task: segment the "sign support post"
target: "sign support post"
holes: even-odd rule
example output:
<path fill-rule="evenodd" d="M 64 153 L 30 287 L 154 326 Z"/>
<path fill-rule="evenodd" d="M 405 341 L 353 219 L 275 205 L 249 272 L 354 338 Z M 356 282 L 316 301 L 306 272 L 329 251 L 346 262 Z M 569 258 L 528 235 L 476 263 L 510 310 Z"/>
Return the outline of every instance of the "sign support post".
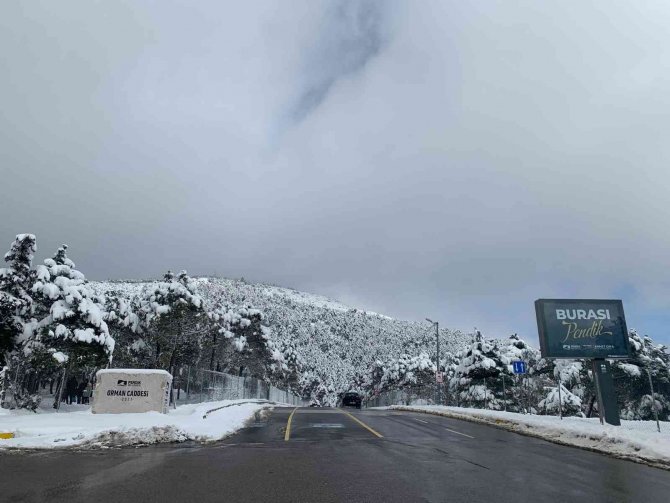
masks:
<path fill-rule="evenodd" d="M 560 372 L 559 370 L 558 379 L 558 386 L 559 406 L 559 416 L 562 421 L 562 399 L 561 388 L 562 386 Z"/>
<path fill-rule="evenodd" d="M 601 425 L 605 424 L 604 423 L 603 411 L 602 398 L 600 394 L 600 387 L 598 383 L 597 372 L 597 367 L 598 359 L 593 359 L 592 362 L 592 370 L 596 393 L 596 399 L 598 406 L 598 412 Z"/>
<path fill-rule="evenodd" d="M 606 422 L 611 425 L 620 426 L 620 418 L 618 406 L 615 394 L 614 385 L 611 375 L 609 362 L 604 359 L 593 359 L 592 366 L 596 387 L 596 394 L 598 402 L 598 410 L 601 423 Z"/>

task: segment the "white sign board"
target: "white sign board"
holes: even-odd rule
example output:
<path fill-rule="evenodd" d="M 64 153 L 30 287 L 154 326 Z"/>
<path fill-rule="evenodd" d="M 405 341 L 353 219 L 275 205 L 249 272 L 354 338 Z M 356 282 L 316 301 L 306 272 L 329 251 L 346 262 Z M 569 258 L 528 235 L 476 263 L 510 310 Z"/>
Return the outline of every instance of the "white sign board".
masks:
<path fill-rule="evenodd" d="M 106 369 L 96 372 L 96 384 L 92 409 L 92 413 L 139 413 L 153 411 L 167 413 L 169 408 L 169 397 L 172 380 L 172 375 L 165 370 L 155 369 Z"/>

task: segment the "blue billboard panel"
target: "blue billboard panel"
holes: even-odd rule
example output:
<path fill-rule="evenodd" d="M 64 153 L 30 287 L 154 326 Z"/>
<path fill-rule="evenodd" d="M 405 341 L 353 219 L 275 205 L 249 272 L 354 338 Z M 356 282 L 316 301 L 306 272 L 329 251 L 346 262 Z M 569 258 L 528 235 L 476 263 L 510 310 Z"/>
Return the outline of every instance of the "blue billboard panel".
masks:
<path fill-rule="evenodd" d="M 617 300 L 551 299 L 538 299 L 535 304 L 542 357 L 548 358 L 629 358 L 628 333 L 624 315 L 622 302 Z"/>

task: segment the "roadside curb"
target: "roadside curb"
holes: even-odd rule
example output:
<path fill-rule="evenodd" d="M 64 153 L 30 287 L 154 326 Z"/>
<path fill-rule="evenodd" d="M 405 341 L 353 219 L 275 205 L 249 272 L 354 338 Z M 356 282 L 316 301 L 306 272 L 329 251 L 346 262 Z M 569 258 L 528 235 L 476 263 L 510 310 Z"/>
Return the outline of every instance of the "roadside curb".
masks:
<path fill-rule="evenodd" d="M 536 438 L 557 444 L 589 451 L 658 468 L 670 471 L 670 460 L 665 460 L 651 459 L 644 456 L 637 456 L 614 452 L 604 449 L 596 447 L 582 445 L 553 437 L 542 435 L 532 430 L 533 427 L 519 422 L 514 422 L 501 419 L 493 419 L 475 415 L 460 414 L 447 411 L 436 411 L 426 410 L 405 406 L 390 406 L 388 410 L 395 410 L 428 414 L 462 420 L 494 427 L 522 435 Z"/>
<path fill-rule="evenodd" d="M 210 413 L 230 407 L 243 405 L 250 404 L 255 404 L 267 406 L 285 405 L 285 404 L 278 402 L 266 400 L 249 400 L 247 401 L 239 402 L 225 405 L 214 409 L 207 410 L 203 416 L 203 419 L 207 419 L 207 417 Z"/>

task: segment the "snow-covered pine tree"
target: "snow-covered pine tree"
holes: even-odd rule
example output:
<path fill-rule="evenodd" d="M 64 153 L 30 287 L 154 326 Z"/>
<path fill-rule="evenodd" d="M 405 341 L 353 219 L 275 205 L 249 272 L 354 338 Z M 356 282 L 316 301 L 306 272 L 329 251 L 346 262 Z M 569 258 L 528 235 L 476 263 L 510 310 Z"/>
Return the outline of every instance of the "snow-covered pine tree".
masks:
<path fill-rule="evenodd" d="M 195 285 L 189 276 L 183 270 L 177 277 L 169 270 L 162 281 L 148 285 L 142 294 L 139 308 L 145 335 L 143 340 L 150 348 L 153 358 L 152 367 L 165 369 L 173 373 L 177 365 L 194 363 L 199 356 L 200 340 L 206 328 L 206 318 L 202 299 L 195 291 Z"/>
<path fill-rule="evenodd" d="M 219 332 L 224 336 L 220 341 L 219 357 L 224 362 L 225 370 L 238 375 L 249 375 L 261 379 L 269 380 L 272 376 L 276 380 L 289 373 L 281 347 L 270 339 L 271 330 L 262 324 L 263 316 L 259 310 L 247 306 L 234 309 L 230 308 L 222 313 L 218 313 L 217 322 L 219 326 Z"/>
<path fill-rule="evenodd" d="M 304 362 L 297 350 L 293 341 L 283 339 L 275 340 L 273 331 L 264 326 L 265 334 L 268 338 L 266 343 L 271 354 L 271 361 L 269 367 L 269 379 L 275 386 L 293 391 L 300 395 L 302 391 L 299 386 L 299 375 L 304 365 Z"/>
<path fill-rule="evenodd" d="M 115 343 L 104 320 L 104 306 L 100 299 L 88 285 L 84 275 L 75 268 L 75 264 L 66 256 L 67 245 L 62 245 L 52 259 L 45 259 L 44 264 L 36 267 L 36 280 L 31 291 L 36 299 L 35 314 L 37 319 L 25 334 L 24 349 L 28 352 L 44 347 L 66 355 L 70 367 L 83 365 L 100 366 L 111 359 Z"/>
<path fill-rule="evenodd" d="M 0 366 L 6 364 L 9 352 L 15 348 L 18 337 L 22 334 L 24 325 L 30 319 L 33 300 L 31 294 L 32 285 L 34 281 L 34 272 L 32 268 L 32 262 L 36 247 L 36 237 L 31 234 L 18 234 L 9 251 L 5 254 L 4 258 L 9 267 L 0 268 Z"/>
<path fill-rule="evenodd" d="M 469 347 L 457 354 L 457 358 L 459 362 L 454 371 L 454 375 L 449 383 L 450 391 L 456 396 L 458 405 L 499 410 L 503 409 L 502 375 L 508 372 L 506 363 L 503 359 L 498 341 L 492 340 L 487 340 L 477 331 L 472 343 Z"/>
<path fill-rule="evenodd" d="M 418 395 L 430 395 L 432 391 L 425 392 L 426 389 L 434 390 L 436 366 L 426 353 L 422 353 L 416 356 L 402 355 L 398 358 L 392 359 L 384 363 L 378 361 L 369 369 L 369 394 L 378 394 L 394 390 L 405 390 L 409 393 L 413 392 Z"/>
<path fill-rule="evenodd" d="M 670 357 L 665 346 L 660 344 L 655 344 L 649 336 L 641 336 L 633 328 L 629 333 L 629 344 L 631 351 L 631 359 L 624 361 L 615 361 L 611 368 L 618 399 L 622 406 L 621 414 L 623 419 L 650 420 L 654 418 L 653 404 L 655 404 L 660 420 L 666 420 L 670 415 Z M 649 384 L 649 373 L 655 386 L 653 401 Z"/>
<path fill-rule="evenodd" d="M 106 292 L 105 297 L 105 320 L 116 343 L 114 355 L 114 366 L 122 368 L 149 368 L 154 366 L 154 356 L 149 345 L 145 340 L 147 336 L 146 328 L 143 322 L 142 313 L 142 297 L 135 292 L 126 292 L 120 289 Z"/>
<path fill-rule="evenodd" d="M 34 275 L 32 268 L 32 262 L 36 247 L 36 237 L 31 234 L 18 234 L 4 258 L 9 267 L 0 268 L 0 407 L 4 407 L 9 385 L 11 355 L 16 348 L 18 341 L 24 330 L 25 324 L 31 319 L 33 302 L 31 292 Z"/>
<path fill-rule="evenodd" d="M 506 407 L 508 411 L 518 412 L 529 408 L 536 408 L 537 404 L 545 395 L 545 386 L 552 383 L 550 375 L 550 367 L 545 365 L 554 363 L 542 360 L 539 351 L 531 346 L 517 335 L 513 334 L 506 339 L 499 341 L 499 349 L 504 366 Z M 526 375 L 516 375 L 513 371 L 513 361 L 525 361 L 528 370 Z"/>

